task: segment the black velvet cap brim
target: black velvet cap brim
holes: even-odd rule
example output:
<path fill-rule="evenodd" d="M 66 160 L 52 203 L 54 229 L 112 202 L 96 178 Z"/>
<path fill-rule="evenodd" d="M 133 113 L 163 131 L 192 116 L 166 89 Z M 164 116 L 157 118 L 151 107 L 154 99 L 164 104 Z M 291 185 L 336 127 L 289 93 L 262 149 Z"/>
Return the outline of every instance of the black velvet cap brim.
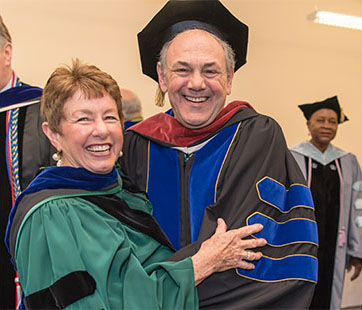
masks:
<path fill-rule="evenodd" d="M 339 104 L 339 102 L 337 96 L 333 96 L 335 97 L 328 98 L 323 101 L 307 104 L 303 104 L 298 106 L 302 111 L 306 119 L 309 120 L 313 113 L 321 109 L 329 109 L 333 110 L 337 113 L 338 119 L 338 123 L 343 123 L 343 122 L 348 120 L 347 116 L 343 114 L 342 110 Z"/>
<path fill-rule="evenodd" d="M 178 33 L 173 30 L 172 26 L 183 21 L 199 21 L 210 25 L 215 28 L 221 33 L 222 39 L 228 42 L 233 49 L 235 53 L 236 62 L 234 70 L 236 70 L 246 63 L 246 59 L 248 38 L 248 27 L 231 14 L 218 0 L 170 0 L 152 19 L 142 31 L 138 35 L 138 41 L 143 73 L 149 76 L 156 81 L 158 81 L 156 66 L 160 52 L 164 44 L 172 38 L 172 31 L 174 36 Z"/>

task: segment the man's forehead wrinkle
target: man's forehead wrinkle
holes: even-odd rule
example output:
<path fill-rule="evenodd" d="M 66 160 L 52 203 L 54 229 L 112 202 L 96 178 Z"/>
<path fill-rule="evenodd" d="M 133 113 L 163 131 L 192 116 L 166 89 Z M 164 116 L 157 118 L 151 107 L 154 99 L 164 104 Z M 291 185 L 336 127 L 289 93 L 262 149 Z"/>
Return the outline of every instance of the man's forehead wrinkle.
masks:
<path fill-rule="evenodd" d="M 178 66 L 178 65 L 190 67 L 194 65 L 193 64 L 187 61 L 186 61 L 181 60 L 177 61 L 172 65 L 177 66 Z M 204 67 L 210 67 L 218 64 L 214 61 L 209 61 L 211 62 L 206 62 L 201 64 L 203 68 Z"/>

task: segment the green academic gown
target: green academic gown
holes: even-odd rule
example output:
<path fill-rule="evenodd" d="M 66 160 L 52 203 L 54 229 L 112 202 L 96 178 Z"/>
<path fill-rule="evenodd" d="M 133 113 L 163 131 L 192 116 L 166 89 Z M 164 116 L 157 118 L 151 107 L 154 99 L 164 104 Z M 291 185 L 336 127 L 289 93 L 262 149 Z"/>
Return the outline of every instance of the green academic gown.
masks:
<path fill-rule="evenodd" d="M 9 245 L 15 261 L 25 298 L 25 304 L 35 307 L 53 307 L 54 303 L 62 308 L 73 309 L 198 309 L 198 300 L 194 282 L 193 268 L 191 259 L 187 258 L 179 262 L 168 262 L 164 261 L 174 252 L 162 238 L 162 231 L 158 228 L 150 215 L 152 211 L 151 205 L 143 194 L 135 194 L 122 189 L 122 183 L 115 170 L 108 176 L 98 176 L 81 168 L 55 167 L 46 170 L 36 178 L 29 188 L 21 196 L 11 215 L 8 230 Z M 121 208 L 128 210 L 132 219 L 125 224 L 116 217 Z M 159 229 L 161 236 L 150 237 L 146 231 L 156 235 Z"/>

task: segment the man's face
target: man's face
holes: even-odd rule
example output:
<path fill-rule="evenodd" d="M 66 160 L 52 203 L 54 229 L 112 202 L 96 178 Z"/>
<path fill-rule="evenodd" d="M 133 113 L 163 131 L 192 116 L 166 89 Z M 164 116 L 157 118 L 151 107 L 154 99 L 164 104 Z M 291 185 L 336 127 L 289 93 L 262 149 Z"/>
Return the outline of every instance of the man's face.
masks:
<path fill-rule="evenodd" d="M 223 48 L 220 44 L 212 35 L 205 31 L 201 30 L 188 30 L 176 36 L 170 45 L 166 57 L 166 67 L 162 74 L 160 62 L 157 67 L 159 78 L 160 87 L 163 92 L 168 92 L 168 94 L 175 118 L 184 126 L 188 128 L 195 129 L 204 127 L 212 123 L 224 105 L 226 100 L 226 96 L 230 94 L 233 76 L 233 72 L 228 74 L 226 68 L 225 52 Z"/>
<path fill-rule="evenodd" d="M 6 86 L 11 77 L 11 72 L 12 72 L 11 68 L 11 64 L 12 48 L 11 43 L 8 43 L 2 44 L 2 38 L 0 38 L 0 90 L 4 87 Z"/>

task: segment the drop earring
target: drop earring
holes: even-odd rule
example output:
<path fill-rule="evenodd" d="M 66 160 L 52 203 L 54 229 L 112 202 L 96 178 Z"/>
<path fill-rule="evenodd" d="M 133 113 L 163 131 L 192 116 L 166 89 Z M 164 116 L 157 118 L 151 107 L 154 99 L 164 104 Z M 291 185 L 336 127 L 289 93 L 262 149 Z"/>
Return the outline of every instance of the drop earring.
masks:
<path fill-rule="evenodd" d="M 61 151 L 58 151 L 52 155 L 53 160 L 56 161 L 56 164 L 58 167 L 61 166 L 62 161 L 61 158 Z"/>

